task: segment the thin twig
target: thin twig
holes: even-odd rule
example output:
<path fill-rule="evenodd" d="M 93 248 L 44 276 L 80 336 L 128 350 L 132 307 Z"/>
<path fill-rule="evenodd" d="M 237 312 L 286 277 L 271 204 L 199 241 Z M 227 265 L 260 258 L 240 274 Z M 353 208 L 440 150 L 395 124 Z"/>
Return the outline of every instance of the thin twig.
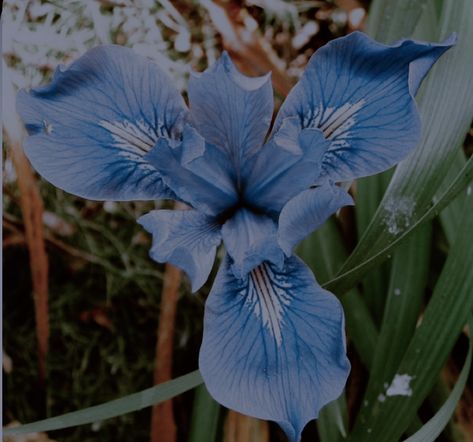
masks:
<path fill-rule="evenodd" d="M 29 251 L 33 293 L 35 308 L 36 330 L 38 342 L 39 375 L 40 381 L 44 382 L 46 374 L 46 359 L 48 350 L 49 328 L 48 295 L 48 258 L 45 246 L 43 227 L 43 202 L 38 189 L 37 183 L 32 170 L 22 148 L 23 129 L 16 114 L 12 112 L 15 93 L 14 87 L 10 80 L 5 62 L 2 63 L 3 73 L 3 85 L 4 101 L 8 106 L 3 107 L 11 110 L 3 116 L 4 129 L 10 150 L 12 161 L 16 171 L 20 196 L 20 204 L 25 226 L 25 232 Z"/>
<path fill-rule="evenodd" d="M 179 289 L 182 277 L 180 269 L 168 263 L 166 264 L 162 291 L 159 321 L 157 335 L 154 374 L 154 383 L 158 384 L 172 379 L 172 370 L 174 339 L 175 321 Z M 152 408 L 151 431 L 150 438 L 151 442 L 176 442 L 176 427 L 171 399 L 156 406 Z M 186 206 L 180 203 L 175 203 L 175 209 L 182 209 Z"/>

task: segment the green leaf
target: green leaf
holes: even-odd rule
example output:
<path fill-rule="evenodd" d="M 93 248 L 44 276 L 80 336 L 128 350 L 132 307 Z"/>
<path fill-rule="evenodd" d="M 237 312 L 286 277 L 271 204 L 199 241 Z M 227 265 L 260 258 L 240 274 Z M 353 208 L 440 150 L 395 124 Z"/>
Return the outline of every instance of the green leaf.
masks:
<path fill-rule="evenodd" d="M 381 201 L 394 171 L 390 170 L 383 173 L 361 179 L 356 182 L 356 207 L 355 211 L 358 236 L 360 238 L 369 225 Z M 363 297 L 377 325 L 381 323 L 382 316 L 387 292 L 387 284 L 390 274 L 390 262 L 382 263 L 375 272 L 368 273 L 363 279 Z"/>
<path fill-rule="evenodd" d="M 344 440 L 347 436 L 347 431 L 348 415 L 347 404 L 345 394 L 342 394 L 338 399 L 328 404 L 321 410 L 317 423 L 317 428 L 319 436 L 321 442 L 338 442 Z"/>
<path fill-rule="evenodd" d="M 467 192 L 471 192 L 471 187 L 469 186 L 466 192 L 462 193 L 449 204 L 440 214 L 440 218 L 441 224 L 449 244 L 453 243 L 455 239 L 465 204 L 465 200 L 467 197 Z M 460 146 L 456 156 L 444 181 L 440 187 L 442 191 L 466 163 L 466 161 L 462 146 Z"/>
<path fill-rule="evenodd" d="M 429 392 L 465 323 L 473 308 L 473 273 L 470 266 L 473 261 L 473 247 L 471 247 L 471 227 L 473 223 L 473 198 L 469 198 L 465 207 L 457 238 L 451 249 L 424 315 L 406 351 L 404 358 L 396 371 L 398 375 L 407 376 L 409 381 L 409 392 L 404 395 L 386 396 L 372 405 L 368 411 L 360 414 L 349 440 L 354 441 L 372 442 L 382 440 L 386 442 L 397 441 L 415 416 L 417 410 Z"/>
<path fill-rule="evenodd" d="M 473 2 L 466 0 L 444 1 L 444 10 L 442 16 L 440 37 L 443 38 L 453 31 L 459 31 L 459 44 L 443 56 L 434 68 L 423 86 L 419 105 L 423 126 L 423 135 L 420 144 L 407 160 L 402 162 L 397 168 L 381 204 L 368 228 L 356 248 L 343 267 L 340 273 L 347 273 L 357 268 L 356 276 L 345 289 L 351 287 L 362 275 L 359 267 L 361 263 L 381 254 L 398 239 L 405 236 L 405 231 L 422 219 L 429 209 L 432 200 L 456 154 L 456 148 L 464 138 L 469 128 L 473 114 L 473 65 L 470 61 L 473 47 L 473 29 L 470 25 L 473 20 Z"/>
<path fill-rule="evenodd" d="M 471 367 L 473 351 L 473 319 L 469 320 L 470 339 L 469 350 L 463 367 L 456 384 L 453 389 L 449 397 L 445 403 L 433 417 L 416 433 L 403 442 L 432 442 L 439 436 L 448 423 L 454 412 L 464 390 Z"/>
<path fill-rule="evenodd" d="M 396 11 L 401 7 L 408 6 L 418 8 L 416 14 L 421 10 L 422 14 L 417 21 L 411 19 L 416 15 L 411 12 L 410 22 L 403 19 L 399 25 L 392 28 L 391 33 L 387 38 L 385 34 L 390 29 L 374 27 L 375 22 L 371 21 L 370 32 L 375 33 L 384 41 L 409 37 L 422 40 L 433 41 L 437 39 L 438 18 L 434 1 L 428 0 L 422 8 L 418 3 L 406 5 L 402 1 L 396 3 Z M 383 173 L 358 180 L 356 187 L 356 223 L 359 237 L 361 237 L 373 218 L 393 175 L 394 170 L 392 169 Z M 378 266 L 377 270 L 366 275 L 363 279 L 363 296 L 377 324 L 380 325 L 388 290 L 387 284 L 390 277 L 390 262 L 385 262 Z M 392 3 L 384 2 L 384 7 L 392 8 Z M 393 21 L 389 19 L 389 26 L 393 25 Z M 380 4 L 375 1 L 373 8 Z"/>
<path fill-rule="evenodd" d="M 46 419 L 12 428 L 4 428 L 2 433 L 6 436 L 27 433 L 48 431 L 66 428 L 100 421 L 143 409 L 144 408 L 163 402 L 187 391 L 203 383 L 200 373 L 197 369 L 196 371 L 190 373 L 172 380 L 130 395 L 105 403 L 62 415 Z"/>
<path fill-rule="evenodd" d="M 363 401 L 364 406 L 360 413 L 360 419 L 364 419 L 366 414 L 370 413 L 370 407 L 375 406 L 379 396 L 385 392 L 385 385 L 392 380 L 413 335 L 426 286 L 428 270 L 430 265 L 430 246 L 432 234 L 432 227 L 430 223 L 422 226 L 417 230 L 416 235 L 411 237 L 395 250 L 386 306 L 373 360 L 368 384 Z"/>
<path fill-rule="evenodd" d="M 408 36 L 412 34 L 429 0 L 418 0 L 414 1 L 410 0 L 374 0 L 369 11 L 368 24 L 368 33 L 377 40 L 382 42 L 389 43 L 402 37 Z"/>
<path fill-rule="evenodd" d="M 470 157 L 462 169 L 446 189 L 416 221 L 408 228 L 389 242 L 383 248 L 372 255 L 362 259 L 359 263 L 352 266 L 343 266 L 349 268 L 345 270 L 341 270 L 337 276 L 322 285 L 325 289 L 338 293 L 344 293 L 358 282 L 367 271 L 386 259 L 391 257 L 392 250 L 412 234 L 424 223 L 433 219 L 470 184 L 473 179 L 473 157 Z"/>
<path fill-rule="evenodd" d="M 203 384 L 196 388 L 195 393 L 192 416 L 189 442 L 202 442 L 200 441 L 212 442 L 217 441 L 218 430 L 219 426 L 219 419 L 221 410 L 221 406 L 210 396 L 204 384 Z"/>

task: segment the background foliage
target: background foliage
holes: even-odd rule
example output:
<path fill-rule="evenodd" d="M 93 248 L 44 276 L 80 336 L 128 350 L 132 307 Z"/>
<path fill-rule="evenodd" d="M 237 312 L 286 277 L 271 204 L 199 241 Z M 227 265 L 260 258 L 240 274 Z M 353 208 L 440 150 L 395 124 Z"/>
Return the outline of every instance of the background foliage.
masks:
<path fill-rule="evenodd" d="M 454 442 L 473 440 L 473 400 L 471 388 L 465 389 L 471 358 L 467 359 L 469 329 L 465 326 L 473 306 L 472 238 L 473 214 L 471 119 L 473 115 L 473 5 L 470 0 L 435 0 L 315 1 L 249 0 L 242 2 L 124 0 L 6 1 L 3 12 L 4 111 L 13 115 L 5 88 L 31 87 L 47 81 L 58 63 L 67 63 L 98 43 L 115 43 L 130 46 L 168 70 L 184 94 L 190 69 L 201 70 L 213 62 L 225 46 L 244 72 L 255 75 L 271 70 L 279 104 L 315 49 L 331 39 L 360 28 L 384 43 L 408 36 L 437 41 L 456 31 L 460 42 L 433 71 L 417 96 L 424 127 L 424 137 L 415 153 L 395 170 L 359 181 L 351 186 L 357 202 L 356 208 L 344 210 L 302 244 L 299 251 L 325 286 L 340 296 L 346 312 L 349 354 L 353 367 L 345 395 L 325 408 L 317 424 L 310 423 L 302 441 L 399 441 L 413 435 L 409 442 L 440 440 Z M 149 238 L 134 220 L 155 206 L 151 203 L 97 203 L 73 197 L 40 180 L 29 182 L 39 191 L 37 200 L 25 198 L 18 158 L 19 135 L 14 119 L 4 117 L 6 140 L 3 151 L 4 393 L 4 422 L 31 422 L 106 402 L 152 386 L 156 335 L 161 310 L 160 303 L 166 269 L 148 259 Z M 170 383 L 95 409 L 34 425 L 36 431 L 63 427 L 48 436 L 59 441 L 141 441 L 150 439 L 150 408 L 142 408 L 188 390 L 173 399 L 178 441 L 284 441 L 279 428 L 225 411 L 210 398 L 203 386 L 189 390 L 201 382 L 198 372 Z M 202 331 L 203 306 L 209 285 L 192 297 L 185 277 L 180 285 L 172 357 L 174 378 L 195 370 Z M 45 339 L 35 282 L 41 256 L 29 257 L 35 237 L 30 235 L 28 212 L 35 200 L 44 205 L 39 223 L 49 262 L 47 277 L 49 344 L 47 357 L 38 359 L 38 342 Z M 391 396 L 387 393 L 395 375 L 409 375 L 411 395 Z M 29 440 L 47 440 L 44 434 Z M 47 363 L 41 374 L 41 359 Z"/>

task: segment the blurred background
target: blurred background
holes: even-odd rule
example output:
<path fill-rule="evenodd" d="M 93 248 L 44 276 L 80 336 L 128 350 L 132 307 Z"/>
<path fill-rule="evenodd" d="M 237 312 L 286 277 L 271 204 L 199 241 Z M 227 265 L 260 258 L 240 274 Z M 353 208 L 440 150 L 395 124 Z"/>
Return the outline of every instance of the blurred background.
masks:
<path fill-rule="evenodd" d="M 71 61 L 98 44 L 114 43 L 131 47 L 138 53 L 150 58 L 170 74 L 184 94 L 191 69 L 201 71 L 214 62 L 224 48 L 228 50 L 240 69 L 251 76 L 272 71 L 277 107 L 300 75 L 313 52 L 328 41 L 358 29 L 364 29 L 369 0 L 298 1 L 268 0 L 226 1 L 90 0 L 76 1 L 6 0 L 2 15 L 3 37 L 4 114 L 3 175 L 3 348 L 4 424 L 25 423 L 79 409 L 123 396 L 196 369 L 202 333 L 203 306 L 210 284 L 191 296 L 189 281 L 172 267 L 159 265 L 147 257 L 151 239 L 135 221 L 139 216 L 156 207 L 154 202 L 106 203 L 87 201 L 67 194 L 45 182 L 32 172 L 21 150 L 22 129 L 14 115 L 12 98 L 17 88 L 32 87 L 48 82 L 57 66 Z M 202 413 L 214 421 L 218 439 L 227 442 L 264 442 L 285 440 L 277 426 L 224 411 L 209 398 L 203 386 L 153 410 L 147 409 L 105 421 L 54 432 L 50 437 L 40 434 L 8 439 L 12 441 L 148 441 L 157 442 L 198 441 L 196 426 Z M 349 347 L 354 370 L 349 386 L 348 409 L 358 406 L 366 374 L 356 352 Z M 356 240 L 352 212 L 348 210 L 337 223 L 349 250 Z M 316 425 L 312 422 L 305 431 L 303 440 L 318 440 Z M 439 268 L 443 259 L 440 251 L 432 262 Z"/>

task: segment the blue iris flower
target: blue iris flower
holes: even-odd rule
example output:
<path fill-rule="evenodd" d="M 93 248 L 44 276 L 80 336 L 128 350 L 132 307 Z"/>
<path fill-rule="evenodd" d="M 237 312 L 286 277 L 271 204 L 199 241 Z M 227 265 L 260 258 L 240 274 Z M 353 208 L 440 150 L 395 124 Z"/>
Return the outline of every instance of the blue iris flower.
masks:
<path fill-rule="evenodd" d="M 455 36 L 438 45 L 405 40 L 390 46 L 380 44 L 357 32 L 333 41 L 314 53 L 302 77 L 283 104 L 268 135 L 273 113 L 273 94 L 269 75 L 253 79 L 239 73 L 226 53 L 202 74 L 192 74 L 189 85 L 190 110 L 168 77 L 154 64 L 121 46 L 95 47 L 65 69 L 58 68 L 50 85 L 19 93 L 17 107 L 30 135 L 23 146 L 32 164 L 48 181 L 69 192 L 90 199 L 136 200 L 173 199 L 187 203 L 189 210 L 155 210 L 138 220 L 154 236 L 150 254 L 157 262 L 170 262 L 186 271 L 196 292 L 208 279 L 221 240 L 227 250 L 205 306 L 204 334 L 198 363 L 209 392 L 223 405 L 249 415 L 278 422 L 291 441 L 298 441 L 306 422 L 318 416 L 319 410 L 342 393 L 351 366 L 346 356 L 343 311 L 337 298 L 320 287 L 305 264 L 293 254 L 294 246 L 342 206 L 352 204 L 352 199 L 337 183 L 380 172 L 401 161 L 418 143 L 422 127 L 413 97 L 431 66 L 454 42 Z"/>

